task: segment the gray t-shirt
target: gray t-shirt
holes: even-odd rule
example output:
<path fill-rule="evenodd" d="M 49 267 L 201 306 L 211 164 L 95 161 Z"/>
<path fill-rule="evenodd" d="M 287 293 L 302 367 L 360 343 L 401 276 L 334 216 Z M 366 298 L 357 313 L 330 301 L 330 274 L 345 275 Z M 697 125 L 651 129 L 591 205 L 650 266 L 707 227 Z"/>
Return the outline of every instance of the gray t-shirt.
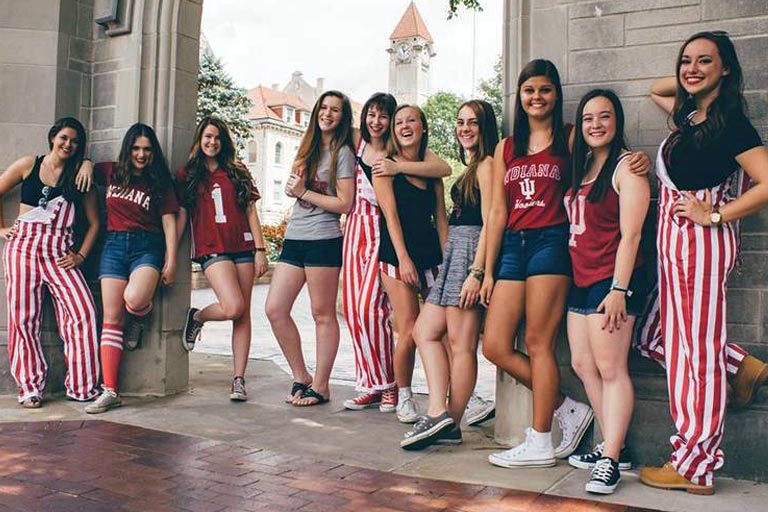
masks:
<path fill-rule="evenodd" d="M 285 239 L 304 240 L 322 240 L 342 237 L 339 220 L 340 215 L 322 209 L 306 201 L 297 200 L 293 207 L 291 215 L 285 234 Z M 315 179 L 309 188 L 315 192 L 327 195 L 336 195 L 335 184 L 328 184 L 331 155 L 329 151 L 322 151 Z M 337 179 L 349 179 L 354 177 L 355 158 L 353 152 L 346 146 L 339 151 L 336 173 Z"/>

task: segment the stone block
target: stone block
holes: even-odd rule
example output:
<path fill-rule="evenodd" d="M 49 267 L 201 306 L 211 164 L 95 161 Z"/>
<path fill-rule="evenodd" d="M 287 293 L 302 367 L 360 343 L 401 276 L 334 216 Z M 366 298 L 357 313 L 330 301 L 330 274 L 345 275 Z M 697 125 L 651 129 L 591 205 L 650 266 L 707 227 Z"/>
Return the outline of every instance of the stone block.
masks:
<path fill-rule="evenodd" d="M 54 121 L 55 106 L 56 69 L 51 67 L 0 64 L 0 90 L 2 94 L 0 98 L 0 112 L 2 112 L 2 121 L 8 123 L 50 125 Z"/>
<path fill-rule="evenodd" d="M 677 44 L 664 44 L 651 47 L 635 47 L 613 48 L 572 52 L 569 59 L 568 83 L 597 83 L 614 80 L 641 79 L 646 79 L 650 77 L 659 77 L 668 75 L 660 68 L 659 63 L 669 62 L 674 63 L 679 48 Z"/>
<path fill-rule="evenodd" d="M 90 75 L 91 67 L 89 63 L 83 61 L 71 59 L 67 63 L 68 69 L 76 72 L 82 75 Z"/>
<path fill-rule="evenodd" d="M 177 38 L 177 59 L 175 63 L 175 68 L 192 73 L 197 73 L 199 66 L 199 48 L 200 46 L 199 39 L 179 34 Z"/>
<path fill-rule="evenodd" d="M 115 107 L 107 107 L 103 108 L 92 109 L 91 126 L 92 130 L 99 130 L 113 128 L 115 125 Z"/>
<path fill-rule="evenodd" d="M 117 105 L 117 88 L 116 84 L 117 78 L 116 74 L 112 73 L 106 73 L 102 74 L 95 74 L 92 81 L 93 93 L 93 101 L 91 106 L 95 108 Z"/>
<path fill-rule="evenodd" d="M 58 33 L 51 31 L 22 30 L 7 28 L 0 28 L 0 41 L 4 41 L 0 48 L 0 64 L 22 64 L 26 66 L 53 66 L 57 64 Z"/>
<path fill-rule="evenodd" d="M 121 64 L 119 60 L 110 60 L 112 61 L 107 61 L 95 63 L 93 67 L 93 71 L 94 75 L 99 74 L 111 72 L 118 70 Z"/>
<path fill-rule="evenodd" d="M 624 44 L 624 16 L 618 15 L 589 18 L 571 19 L 569 23 L 568 37 L 569 49 L 573 50 L 595 48 L 601 48 L 621 46 Z"/>
<path fill-rule="evenodd" d="M 768 252 L 768 235 L 760 234 L 742 233 L 742 250 L 760 252 Z"/>
<path fill-rule="evenodd" d="M 742 272 L 732 274 L 730 281 L 730 285 L 734 287 L 750 289 L 755 289 L 768 288 L 768 258 L 765 257 L 765 253 L 759 252 L 742 252 L 743 262 Z"/>
<path fill-rule="evenodd" d="M 765 89 L 768 82 L 768 69 L 764 64 L 765 55 L 768 55 L 768 36 L 764 33 L 757 37 L 753 37 L 734 40 L 739 59 L 743 69 L 745 86 L 747 90 L 753 89 L 758 90 Z"/>
<path fill-rule="evenodd" d="M 92 39 L 95 25 L 93 18 L 93 7 L 91 3 L 87 3 L 79 2 L 77 8 L 77 23 L 76 36 L 81 38 Z"/>
<path fill-rule="evenodd" d="M 0 123 L 0 129 L 5 135 L 0 142 L 0 169 L 4 169 L 14 161 L 22 156 L 42 154 L 47 148 L 46 138 L 48 130 L 53 121 L 52 116 L 46 124 L 27 124 L 8 122 Z M 11 219 L 19 212 L 16 206 L 18 199 L 15 195 L 18 191 L 12 191 L 3 196 L 3 206 L 5 214 L 5 219 Z M 4 108 L 4 104 L 0 103 L 0 111 Z M 0 81 L 0 89 L 2 86 Z"/>
<path fill-rule="evenodd" d="M 747 103 L 747 108 L 748 116 L 751 122 L 756 125 L 763 125 L 768 124 L 768 92 L 762 90 L 760 91 L 746 91 L 744 96 Z"/>
<path fill-rule="evenodd" d="M 750 290 L 730 287 L 727 296 L 727 316 L 729 324 L 758 324 L 761 312 L 761 292 L 758 290 Z"/>
<path fill-rule="evenodd" d="M 91 40 L 77 37 L 69 37 L 69 58 L 87 62 L 92 61 L 93 51 L 93 46 Z"/>
<path fill-rule="evenodd" d="M 20 2 L 17 0 L 0 0 L 0 28 L 11 28 L 56 31 L 59 26 L 59 11 L 60 3 L 43 0 Z"/>
<path fill-rule="evenodd" d="M 625 21 L 625 25 L 627 29 L 633 29 L 647 27 L 653 27 L 673 25 L 696 22 L 701 19 L 701 12 L 699 6 L 688 6 L 635 12 L 626 14 Z"/>
<path fill-rule="evenodd" d="M 646 11 L 660 7 L 660 0 L 603 0 L 574 5 L 570 9 L 570 18 L 580 18 L 597 17 L 614 14 L 642 11 Z"/>
<path fill-rule="evenodd" d="M 178 30 L 179 33 L 192 38 L 199 38 L 203 4 L 196 2 L 184 1 L 180 3 L 179 9 Z"/>
<path fill-rule="evenodd" d="M 758 18 L 740 18 L 725 20 L 710 20 L 694 23 L 680 24 L 673 31 L 666 27 L 651 27 L 627 30 L 626 41 L 627 45 L 650 44 L 675 41 L 682 43 L 689 35 L 706 30 L 725 30 L 733 37 L 745 36 L 768 33 L 768 18 L 762 17 Z"/>
<path fill-rule="evenodd" d="M 556 7 L 551 9 L 536 11 L 530 15 L 530 34 L 529 41 L 531 58 L 545 58 L 551 60 L 557 67 L 563 82 L 568 75 L 568 11 L 566 7 Z"/>
<path fill-rule="evenodd" d="M 56 113 L 55 117 L 72 116 L 78 117 L 81 104 L 81 88 L 83 79 L 81 74 L 70 70 L 60 69 L 57 77 L 56 88 Z"/>
<path fill-rule="evenodd" d="M 731 18 L 744 18 L 752 16 L 759 16 L 768 15 L 768 3 L 763 0 L 740 0 L 736 1 L 728 0 L 701 0 L 702 8 L 702 17 L 706 20 L 719 20 Z"/>
<path fill-rule="evenodd" d="M 58 30 L 62 33 L 70 35 L 75 35 L 77 30 L 77 4 L 78 4 L 77 0 L 60 0 L 59 15 L 59 21 Z"/>
<path fill-rule="evenodd" d="M 617 81 L 609 81 L 598 84 L 563 84 L 565 100 L 578 101 L 584 94 L 597 87 L 611 89 L 622 99 L 629 97 L 639 97 L 648 98 L 650 89 L 653 79 L 641 79 L 637 80 Z"/>

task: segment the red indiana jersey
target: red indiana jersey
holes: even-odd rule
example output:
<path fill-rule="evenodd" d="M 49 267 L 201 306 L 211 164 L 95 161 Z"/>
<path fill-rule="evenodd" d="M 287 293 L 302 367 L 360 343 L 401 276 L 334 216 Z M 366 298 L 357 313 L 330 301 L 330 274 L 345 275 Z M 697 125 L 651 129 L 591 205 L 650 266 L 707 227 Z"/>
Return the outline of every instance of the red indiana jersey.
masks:
<path fill-rule="evenodd" d="M 572 188 L 566 194 L 564 200 L 570 224 L 569 250 L 572 262 L 574 284 L 581 289 L 614 276 L 615 260 L 621 238 L 620 221 L 619 196 L 613 185 L 614 178 L 600 201 L 590 202 L 586 198 L 593 186 L 594 180 L 581 186 L 575 200 L 571 202 Z M 643 263 L 642 253 L 638 252 L 634 268 L 639 268 Z"/>
<path fill-rule="evenodd" d="M 570 168 L 570 156 L 556 156 L 551 153 L 551 146 L 535 154 L 517 157 L 513 153 L 513 138 L 508 136 L 504 143 L 504 159 L 507 170 L 504 177 L 504 185 L 507 198 L 508 212 L 507 228 L 517 231 L 553 226 L 567 222 L 567 217 L 563 205 L 563 181 Z M 565 132 L 570 133 L 570 125 L 568 125 Z"/>
<path fill-rule="evenodd" d="M 148 181 L 141 175 L 132 175 L 126 189 L 121 189 L 112 184 L 113 162 L 102 162 L 95 166 L 95 176 L 97 183 L 105 185 L 107 189 L 106 194 L 107 230 L 119 232 L 132 231 L 143 231 L 155 233 L 163 233 L 162 216 L 166 214 L 174 214 L 180 210 L 172 182 L 169 178 L 162 202 L 158 205 L 151 197 Z"/>
<path fill-rule="evenodd" d="M 207 183 L 199 185 L 197 198 L 194 209 L 190 211 L 192 242 L 192 259 L 214 254 L 244 252 L 253 250 L 255 246 L 246 211 L 239 205 L 235 186 L 229 178 L 226 171 L 218 167 L 216 170 L 208 174 Z M 177 175 L 177 182 L 181 192 L 188 172 L 186 168 L 182 168 Z M 261 197 L 255 184 L 251 183 L 252 200 L 257 200 Z"/>

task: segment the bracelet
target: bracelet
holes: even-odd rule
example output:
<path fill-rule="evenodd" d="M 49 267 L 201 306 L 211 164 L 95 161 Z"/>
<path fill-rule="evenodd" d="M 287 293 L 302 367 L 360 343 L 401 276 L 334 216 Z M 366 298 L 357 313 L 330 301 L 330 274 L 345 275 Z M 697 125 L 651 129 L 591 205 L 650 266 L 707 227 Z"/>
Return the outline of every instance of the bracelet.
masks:
<path fill-rule="evenodd" d="M 80 256 L 81 260 L 81 263 L 85 261 L 86 258 L 78 251 L 74 253 L 76 254 L 74 255 Z"/>
<path fill-rule="evenodd" d="M 302 194 L 297 198 L 301 200 L 304 196 L 304 195 L 310 190 L 305 188 L 304 192 L 302 192 Z"/>
<path fill-rule="evenodd" d="M 611 291 L 617 291 L 625 294 L 626 297 L 631 297 L 633 293 L 631 289 L 627 288 L 623 288 L 616 285 L 611 286 Z"/>
<path fill-rule="evenodd" d="M 485 273 L 484 269 L 475 267 L 470 267 L 468 270 L 468 275 L 476 279 L 481 282 L 484 280 Z"/>
<path fill-rule="evenodd" d="M 255 252 L 266 252 L 266 248 L 264 247 L 255 247 Z"/>

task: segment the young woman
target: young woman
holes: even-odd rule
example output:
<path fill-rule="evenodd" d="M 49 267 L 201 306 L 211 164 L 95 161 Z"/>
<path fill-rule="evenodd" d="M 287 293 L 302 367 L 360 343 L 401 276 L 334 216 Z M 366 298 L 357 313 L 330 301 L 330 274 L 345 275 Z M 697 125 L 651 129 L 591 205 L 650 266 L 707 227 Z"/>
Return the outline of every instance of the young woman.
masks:
<path fill-rule="evenodd" d="M 342 234 L 339 221 L 340 215 L 349 211 L 354 201 L 354 154 L 352 150 L 352 112 L 349 98 L 337 91 L 327 91 L 318 98 L 311 115 L 308 129 L 302 139 L 297 155 L 297 166 L 304 169 L 303 176 L 292 175 L 286 186 L 287 195 L 297 198 L 287 227 L 281 253 L 272 278 L 266 302 L 266 313 L 276 337 L 292 371 L 294 383 L 287 401 L 297 406 L 311 406 L 326 403 L 330 398 L 329 382 L 339 343 L 339 327 L 336 311 L 336 302 L 342 255 Z M 314 377 L 308 372 L 303 356 L 300 335 L 290 313 L 297 296 L 306 281 L 316 328 L 316 369 Z"/>
<path fill-rule="evenodd" d="M 355 356 L 358 397 L 344 401 L 345 409 L 360 410 L 377 406 L 381 412 L 395 412 L 397 401 L 392 356 L 393 337 L 389 320 L 390 306 L 382 287 L 379 274 L 380 212 L 372 183 L 373 175 L 396 174 L 400 173 L 425 177 L 442 177 L 450 175 L 451 167 L 427 149 L 424 162 L 391 161 L 386 159 L 386 149 L 390 139 L 390 123 L 397 105 L 394 96 L 384 93 L 375 93 L 365 104 L 362 111 L 360 131 L 352 133 L 356 140 L 357 154 L 355 171 L 357 184 L 353 209 L 347 216 L 343 252 L 343 278 L 342 287 L 344 312 L 353 342 Z"/>
<path fill-rule="evenodd" d="M 493 153 L 498 142 L 497 122 L 491 106 L 486 102 L 473 100 L 463 103 L 458 111 L 455 133 L 460 149 L 459 156 L 465 168 L 451 189 L 453 207 L 449 221 L 448 237 L 436 282 L 430 293 L 414 327 L 414 336 L 426 375 L 429 389 L 429 410 L 400 443 L 402 448 L 409 449 L 421 449 L 449 436 L 455 443 L 461 440 L 459 425 L 476 382 L 477 372 L 477 351 L 481 314 L 477 303 L 484 274 L 485 251 L 482 227 L 490 206 Z M 448 347 L 442 342 L 445 335 Z"/>
<path fill-rule="evenodd" d="M 152 300 L 159 281 L 168 286 L 174 281 L 177 249 L 176 214 L 179 208 L 173 185 L 173 179 L 154 130 L 145 124 L 137 123 L 131 126 L 124 137 L 117 163 L 108 162 L 96 165 L 96 179 L 106 186 L 107 233 L 101 256 L 100 272 L 101 292 L 104 313 L 100 349 L 103 378 L 103 391 L 96 401 L 85 408 L 86 413 L 102 413 L 121 404 L 121 399 L 117 393 L 118 375 L 124 343 L 124 326 L 127 320 L 141 326 L 152 309 Z"/>
<path fill-rule="evenodd" d="M 266 247 L 257 211 L 256 203 L 260 195 L 247 168 L 237 159 L 235 146 L 227 125 L 219 118 L 209 117 L 202 120 L 198 126 L 188 162 L 179 172 L 177 178 L 178 195 L 182 206 L 178 214 L 177 233 L 181 237 L 188 213 L 191 217 L 192 251 L 193 260 L 200 264 L 219 301 L 201 309 L 189 308 L 181 338 L 186 350 L 192 350 L 205 321 L 231 321 L 233 325 L 232 343 L 234 374 L 230 396 L 233 401 L 247 401 L 245 376 L 251 339 L 250 305 L 254 276 L 259 277 L 267 270 Z"/>
<path fill-rule="evenodd" d="M 561 396 L 558 389 L 559 375 L 554 353 L 556 330 L 560 323 L 570 282 L 571 266 L 568 251 L 568 227 L 563 198 L 570 160 L 568 147 L 573 127 L 564 125 L 562 117 L 563 99 L 559 75 L 554 65 L 548 60 L 534 60 L 526 65 L 518 77 L 513 135 L 498 144 L 494 157 L 492 206 L 487 220 L 485 278 L 480 294 L 482 301 L 489 302 L 483 345 L 484 356 L 533 391 L 533 425 L 527 430 L 525 442 L 510 450 L 490 455 L 490 463 L 504 467 L 538 467 L 555 465 L 555 457 L 565 457 L 574 451 L 593 418 L 593 412 L 588 406 Z M 523 315 L 526 323 L 525 340 L 528 356 L 514 349 L 513 344 Z M 556 450 L 552 447 L 551 428 L 553 412 L 563 432 L 563 440 Z"/>
<path fill-rule="evenodd" d="M 12 227 L 6 228 L 0 207 L 0 235 L 6 240 L 3 257 L 8 313 L 8 347 L 11 373 L 19 387 L 18 400 L 24 408 L 40 408 L 47 375 L 47 367 L 40 340 L 40 331 L 44 284 L 52 296 L 59 332 L 65 347 L 67 370 L 64 382 L 67 396 L 77 401 L 88 401 L 98 396 L 98 341 L 95 304 L 80 267 L 95 244 L 99 228 L 97 199 L 94 190 L 82 195 L 75 187 L 75 177 L 83 161 L 86 145 L 86 133 L 81 123 L 74 118 L 61 118 L 48 131 L 49 154 L 42 156 L 29 156 L 18 159 L 0 175 L 0 198 L 21 183 L 19 215 Z M 87 229 L 79 247 L 75 247 L 73 229 L 78 211 L 84 211 Z"/>
<path fill-rule="evenodd" d="M 568 462 L 575 467 L 593 469 L 591 478 L 585 487 L 588 492 L 611 494 L 620 481 L 620 469 L 631 469 L 631 464 L 623 447 L 634 404 L 633 388 L 628 371 L 627 361 L 635 319 L 642 311 L 646 297 L 642 255 L 638 252 L 642 228 L 649 206 L 650 188 L 647 178 L 630 172 L 628 162 L 629 153 L 624 138 L 624 113 L 619 99 L 612 91 L 597 89 L 586 94 L 579 103 L 576 116 L 576 133 L 573 154 L 571 188 L 566 192 L 565 203 L 570 223 L 569 249 L 572 263 L 573 281 L 568 299 L 567 324 L 572 366 L 583 383 L 605 440 L 593 452 L 585 455 L 571 455 Z"/>
<path fill-rule="evenodd" d="M 744 112 L 743 76 L 733 43 L 724 32 L 701 32 L 690 37 L 682 46 L 676 64 L 676 78 L 657 81 L 650 90 L 654 101 L 671 114 L 675 129 L 661 145 L 658 156 L 659 202 L 657 237 L 659 261 L 660 327 L 668 378 L 671 410 L 677 431 L 672 438 L 673 451 L 668 463 L 660 468 L 643 468 L 640 480 L 648 486 L 670 489 L 681 489 L 697 494 L 714 494 L 714 471 L 722 467 L 725 458 L 721 447 L 726 401 L 726 373 L 742 374 L 741 386 L 752 388 L 763 383 L 768 375 L 765 365 L 727 341 L 726 302 L 727 278 L 738 257 L 738 220 L 757 211 L 768 203 L 768 152 Z M 744 171 L 755 185 L 744 192 Z"/>
<path fill-rule="evenodd" d="M 373 182 L 376 198 L 382 210 L 380 250 L 379 254 L 381 278 L 386 293 L 393 307 L 398 336 L 394 357 L 395 377 L 398 389 L 398 401 L 396 412 L 399 421 L 412 424 L 417 420 L 418 411 L 410 389 L 414 367 L 416 347 L 413 338 L 413 328 L 419 312 L 418 292 L 426 295 L 433 284 L 442 256 L 442 248 L 447 235 L 447 219 L 445 209 L 442 179 L 427 179 L 399 174 L 395 176 L 375 176 Z M 396 110 L 392 120 L 390 157 L 395 163 L 424 161 L 428 144 L 427 120 L 422 110 L 417 106 L 401 105 Z"/>

